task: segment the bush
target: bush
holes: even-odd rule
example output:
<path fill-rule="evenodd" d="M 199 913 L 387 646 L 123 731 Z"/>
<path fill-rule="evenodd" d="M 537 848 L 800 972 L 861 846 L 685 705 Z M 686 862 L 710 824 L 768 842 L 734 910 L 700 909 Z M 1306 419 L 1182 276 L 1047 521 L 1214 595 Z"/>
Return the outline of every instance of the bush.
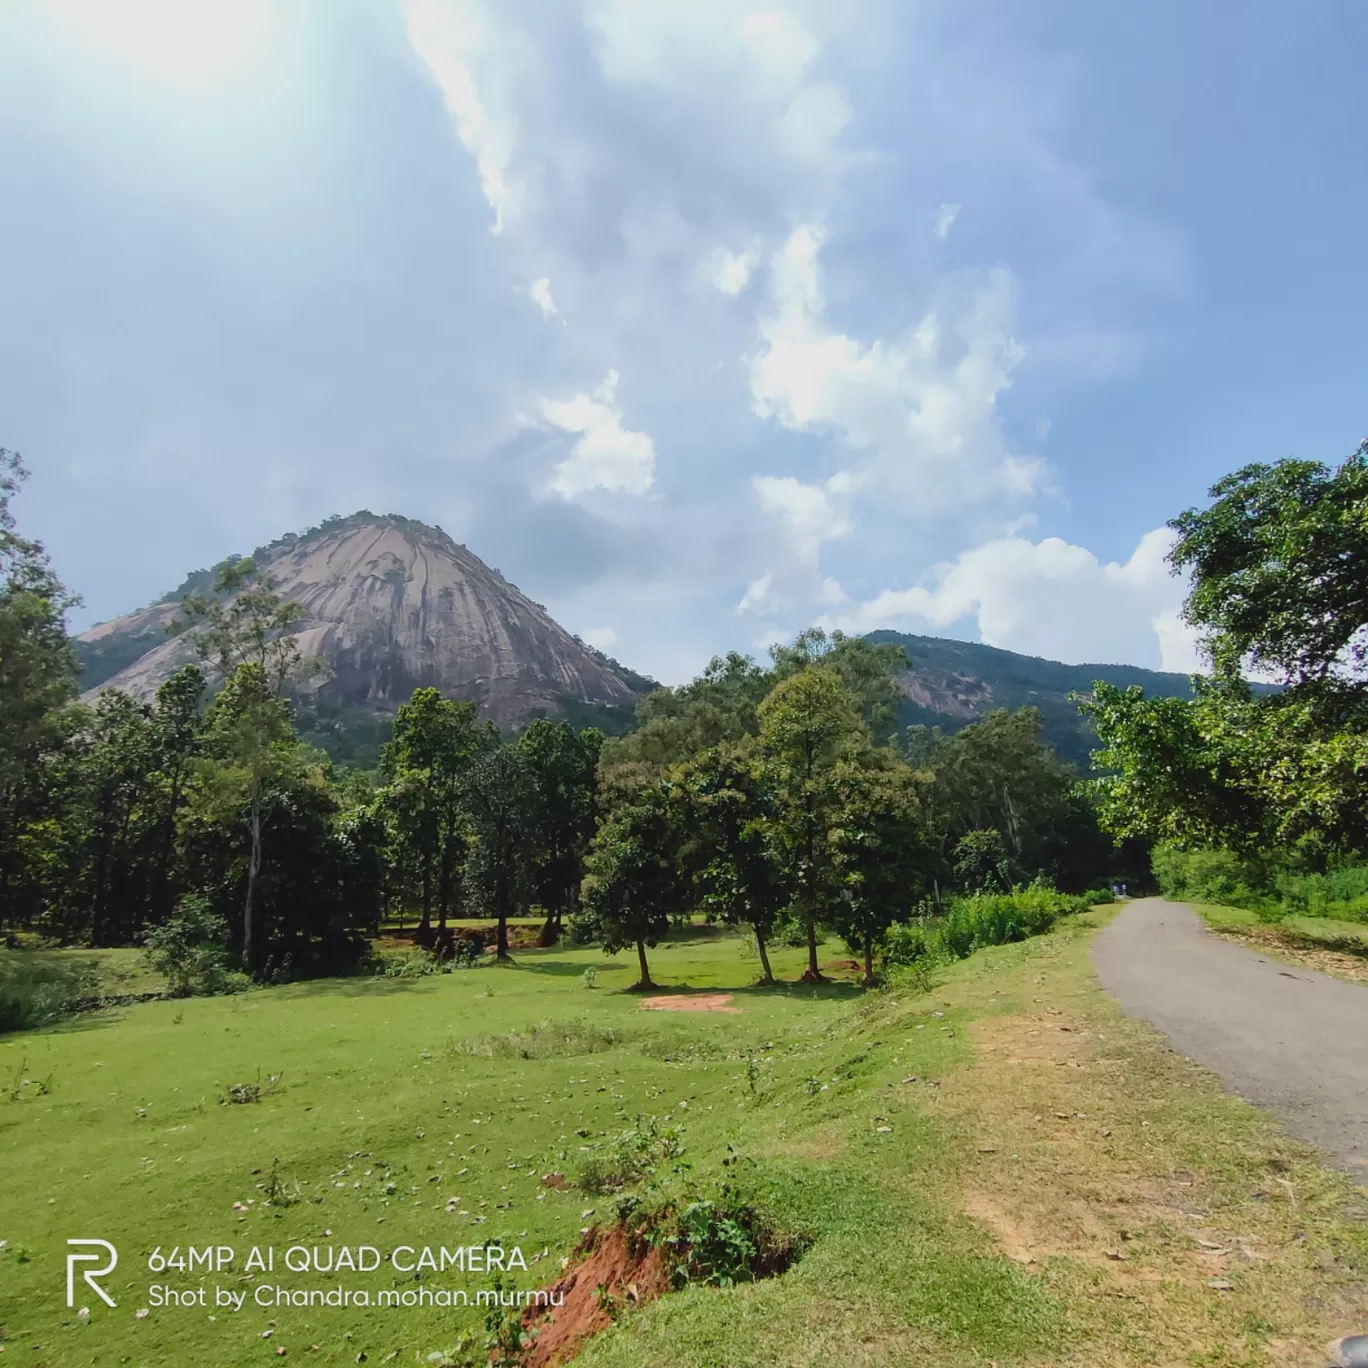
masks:
<path fill-rule="evenodd" d="M 653 1117 L 623 1132 L 582 1155 L 576 1174 L 576 1184 L 584 1192 L 595 1195 L 612 1193 L 654 1175 L 660 1165 L 683 1156 L 684 1148 L 678 1132 L 670 1126 L 661 1127 Z"/>
<path fill-rule="evenodd" d="M 1153 854 L 1153 870 L 1165 896 L 1202 903 L 1213 903 L 1251 910 L 1263 920 L 1275 920 L 1290 914 L 1363 922 L 1368 920 L 1368 865 L 1346 863 L 1332 866 L 1321 873 L 1297 869 L 1295 856 L 1281 870 L 1268 861 L 1242 859 L 1229 851 L 1218 849 L 1182 851 L 1169 847 L 1158 847 Z"/>
<path fill-rule="evenodd" d="M 94 1002 L 98 995 L 98 964 L 94 961 L 81 961 L 65 958 L 60 952 L 19 951 L 0 956 L 0 1032 L 28 1029 L 51 1023 Z"/>
<path fill-rule="evenodd" d="M 963 958 L 984 947 L 1015 942 L 1049 931 L 1060 917 L 1089 909 L 1095 894 L 1067 895 L 1040 881 L 1006 893 L 978 893 L 954 898 L 946 915 L 893 926 L 885 936 L 882 952 L 884 963 L 891 966 L 928 966 Z"/>
<path fill-rule="evenodd" d="M 167 977 L 170 995 L 177 997 L 233 991 L 245 982 L 245 976 L 230 974 L 228 967 L 228 929 L 225 920 L 217 915 L 205 899 L 195 895 L 187 895 L 180 900 L 172 917 L 162 925 L 148 930 L 145 936 L 146 958 L 151 968 Z"/>
<path fill-rule="evenodd" d="M 1089 906 L 1105 905 L 1115 903 L 1116 896 L 1110 887 L 1099 887 L 1087 890 L 1080 896 L 1086 901 Z"/>

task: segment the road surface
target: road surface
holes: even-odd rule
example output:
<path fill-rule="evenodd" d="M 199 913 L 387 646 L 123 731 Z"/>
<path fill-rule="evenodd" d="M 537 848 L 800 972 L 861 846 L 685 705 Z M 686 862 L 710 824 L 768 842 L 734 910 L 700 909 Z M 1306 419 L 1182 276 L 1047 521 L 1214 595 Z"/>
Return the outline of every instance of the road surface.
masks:
<path fill-rule="evenodd" d="M 1099 979 L 1128 1015 L 1146 1020 L 1163 1032 L 1178 1051 L 1213 1070 L 1238 1096 L 1276 1113 L 1291 1133 L 1333 1154 L 1359 1181 L 1368 1183 L 1368 987 L 1341 981 L 1315 971 L 1275 961 L 1206 932 L 1200 919 L 1189 907 L 1155 898 L 1130 902 L 1094 942 L 1092 957 Z"/>

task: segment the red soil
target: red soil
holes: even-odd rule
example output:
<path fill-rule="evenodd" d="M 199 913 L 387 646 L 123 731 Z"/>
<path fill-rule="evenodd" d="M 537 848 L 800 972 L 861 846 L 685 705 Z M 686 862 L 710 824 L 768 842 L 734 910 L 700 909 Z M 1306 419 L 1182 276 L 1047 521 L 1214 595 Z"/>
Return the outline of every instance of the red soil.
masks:
<path fill-rule="evenodd" d="M 733 995 L 726 993 L 710 994 L 682 994 L 664 995 L 643 999 L 640 1005 L 644 1009 L 666 1011 L 683 1011 L 740 1013 L 740 1008 L 728 1005 Z"/>
<path fill-rule="evenodd" d="M 661 1251 L 617 1226 L 604 1231 L 594 1227 L 583 1239 L 576 1253 L 588 1255 L 547 1289 L 559 1306 L 526 1308 L 520 1321 L 524 1329 L 535 1332 L 535 1339 L 519 1360 L 524 1368 L 553 1368 L 572 1359 L 586 1339 L 612 1325 L 617 1315 L 635 1305 L 653 1300 L 669 1289 L 669 1276 Z"/>

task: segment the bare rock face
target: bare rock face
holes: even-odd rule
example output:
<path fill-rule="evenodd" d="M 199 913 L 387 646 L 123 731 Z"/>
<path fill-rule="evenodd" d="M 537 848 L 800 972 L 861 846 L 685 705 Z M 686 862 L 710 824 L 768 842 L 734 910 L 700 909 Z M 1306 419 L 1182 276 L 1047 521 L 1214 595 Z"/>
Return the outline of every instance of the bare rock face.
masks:
<path fill-rule="evenodd" d="M 307 615 L 297 635 L 302 655 L 320 660 L 323 670 L 308 688 L 329 702 L 391 713 L 419 687 L 433 686 L 447 696 L 475 701 L 484 715 L 503 727 L 516 726 L 538 711 L 557 713 L 566 697 L 630 707 L 637 695 L 607 661 L 576 640 L 500 574 L 440 530 L 402 518 L 357 515 L 325 526 L 303 537 L 286 537 L 254 558 L 284 599 L 300 602 Z M 170 674 L 195 656 L 188 640 L 164 635 L 178 613 L 178 603 L 165 601 L 96 627 L 78 638 L 78 645 L 112 662 L 133 656 L 145 642 L 146 650 L 89 691 L 87 697 L 113 686 L 147 699 Z"/>

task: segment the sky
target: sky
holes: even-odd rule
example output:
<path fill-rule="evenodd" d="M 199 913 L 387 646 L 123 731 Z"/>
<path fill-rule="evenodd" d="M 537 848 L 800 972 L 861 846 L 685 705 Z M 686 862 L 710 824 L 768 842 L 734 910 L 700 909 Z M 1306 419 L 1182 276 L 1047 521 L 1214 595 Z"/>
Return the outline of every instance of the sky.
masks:
<path fill-rule="evenodd" d="M 808 625 L 951 636 L 1066 661 L 1195 668 L 1165 523 L 1241 464 L 1293 456 L 1339 462 L 1368 431 L 1368 283 L 1362 237 L 1368 214 L 1368 9 L 1353 0 L 1254 3 L 829 0 L 23 0 L 0 11 L 0 445 L 21 451 L 34 474 L 15 510 L 83 603 L 70 617 L 75 630 L 149 603 L 196 569 L 341 512 L 395 512 L 442 526 L 592 644 L 664 682 L 683 682 L 728 648 L 757 653 Z"/>

